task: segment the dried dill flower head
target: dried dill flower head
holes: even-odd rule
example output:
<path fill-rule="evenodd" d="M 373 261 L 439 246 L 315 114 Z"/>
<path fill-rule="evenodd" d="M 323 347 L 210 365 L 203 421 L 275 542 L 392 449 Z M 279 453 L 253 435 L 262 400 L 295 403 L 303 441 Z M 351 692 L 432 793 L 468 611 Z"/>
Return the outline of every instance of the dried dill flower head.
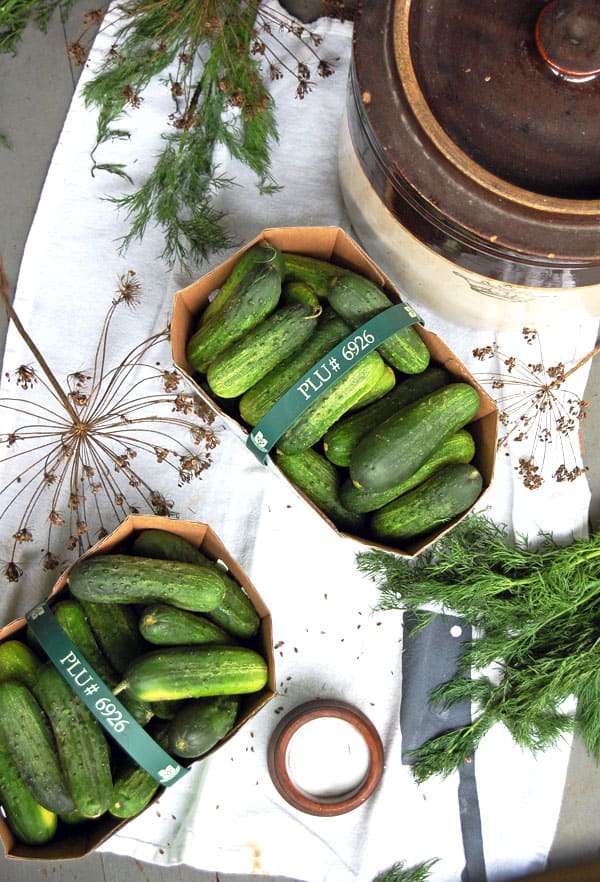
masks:
<path fill-rule="evenodd" d="M 182 378 L 169 366 L 162 368 L 159 357 L 169 338 L 169 328 L 135 345 L 118 364 L 109 364 L 111 324 L 118 310 L 138 304 L 143 294 L 141 282 L 131 269 L 119 277 L 114 297 L 104 320 L 90 370 L 72 372 L 62 386 L 25 330 L 11 303 L 6 275 L 0 258 L 2 299 L 9 316 L 32 352 L 35 361 L 5 374 L 5 387 L 13 383 L 18 394 L 0 396 L 1 425 L 11 427 L 0 432 L 0 460 L 5 476 L 10 468 L 14 472 L 0 484 L 0 520 L 17 519 L 10 529 L 9 553 L 2 563 L 2 572 L 8 582 L 19 582 L 34 556 L 24 548 L 43 546 L 36 561 L 44 572 L 54 570 L 95 543 L 128 514 L 145 512 L 172 517 L 174 505 L 170 492 L 202 477 L 219 442 L 212 411 L 196 395 L 181 388 Z M 150 482 L 147 473 L 165 470 L 167 494 Z"/>
<path fill-rule="evenodd" d="M 518 459 L 516 470 L 526 488 L 534 490 L 542 486 L 548 445 L 553 445 L 554 458 L 559 460 L 550 477 L 557 482 L 572 481 L 585 474 L 588 469 L 578 464 L 578 440 L 574 439 L 580 423 L 585 417 L 589 403 L 567 388 L 566 384 L 569 377 L 598 353 L 598 346 L 567 371 L 563 362 L 547 366 L 542 355 L 537 330 L 525 327 L 521 331 L 524 342 L 533 349 L 534 355 L 530 361 L 500 352 L 497 343 L 473 349 L 473 356 L 482 362 L 494 359 L 500 364 L 498 370 L 476 376 L 480 383 L 489 386 L 492 394 L 498 399 L 500 431 L 497 449 L 506 449 L 510 441 L 524 445 L 524 452 Z"/>

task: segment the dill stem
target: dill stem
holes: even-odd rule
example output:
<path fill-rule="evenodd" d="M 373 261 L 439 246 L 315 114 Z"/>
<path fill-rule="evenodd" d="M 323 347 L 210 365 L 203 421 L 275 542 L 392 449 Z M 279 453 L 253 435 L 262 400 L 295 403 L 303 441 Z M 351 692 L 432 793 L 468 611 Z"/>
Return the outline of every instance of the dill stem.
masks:
<path fill-rule="evenodd" d="M 566 379 L 578 370 L 585 364 L 597 355 L 600 351 L 600 344 L 597 344 L 594 348 L 584 356 L 574 365 L 560 377 L 557 377 L 553 382 L 549 384 L 548 389 L 551 389 L 563 384 Z"/>
<path fill-rule="evenodd" d="M 59 384 L 43 356 L 22 324 L 13 306 L 10 296 L 8 279 L 1 253 L 0 255 L 0 293 L 3 304 L 9 318 L 16 327 L 18 332 L 27 345 L 34 356 L 61 403 L 74 422 L 79 422 L 79 418 L 66 394 Z"/>

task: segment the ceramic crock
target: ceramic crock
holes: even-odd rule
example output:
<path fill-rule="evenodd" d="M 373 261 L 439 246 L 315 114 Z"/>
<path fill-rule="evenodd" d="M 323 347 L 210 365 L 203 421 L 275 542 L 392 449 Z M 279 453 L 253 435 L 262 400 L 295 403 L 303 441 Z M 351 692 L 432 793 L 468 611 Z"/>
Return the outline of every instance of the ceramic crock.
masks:
<path fill-rule="evenodd" d="M 339 141 L 339 168 L 343 195 L 355 232 L 365 248 L 417 308 L 421 303 L 467 326 L 506 329 L 552 325 L 568 317 L 600 316 L 600 0 L 493 0 L 478 4 L 469 0 L 374 0 L 362 4 L 356 17 L 347 100 Z"/>

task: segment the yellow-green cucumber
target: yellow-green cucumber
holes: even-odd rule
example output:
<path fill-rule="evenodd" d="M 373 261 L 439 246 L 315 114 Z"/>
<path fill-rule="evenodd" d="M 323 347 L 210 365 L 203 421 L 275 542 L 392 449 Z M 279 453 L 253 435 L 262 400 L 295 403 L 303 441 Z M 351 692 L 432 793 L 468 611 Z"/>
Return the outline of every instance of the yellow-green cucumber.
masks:
<path fill-rule="evenodd" d="M 227 301 L 251 270 L 262 264 L 273 264 L 283 274 L 283 259 L 280 251 L 268 242 L 262 241 L 247 249 L 236 261 L 231 271 L 219 288 L 216 294 L 203 311 L 200 318 L 200 324 L 205 324 L 216 316 L 222 309 Z"/>
<path fill-rule="evenodd" d="M 219 646 L 207 644 L 199 646 L 167 647 L 152 651 L 134 660 L 125 673 L 123 685 L 139 698 L 146 701 L 156 701 L 203 697 L 215 695 L 258 693 L 268 682 L 268 668 L 264 657 L 257 651 L 245 646 Z"/>
<path fill-rule="evenodd" d="M 377 401 L 356 412 L 350 412 L 337 421 L 326 433 L 323 438 L 323 447 L 325 454 L 330 461 L 339 466 L 346 467 L 350 465 L 351 454 L 361 437 L 403 407 L 445 385 L 451 381 L 451 375 L 444 369 L 436 365 L 431 365 L 419 374 L 409 376 L 397 383 L 393 390 Z"/>
<path fill-rule="evenodd" d="M 111 690 L 119 682 L 122 671 L 117 671 L 105 655 L 88 620 L 83 602 L 71 597 L 55 604 L 52 609 L 56 619 L 76 648 L 80 651 L 87 662 Z M 146 704 L 138 701 L 134 696 L 124 693 L 121 697 L 122 702 L 140 725 L 145 725 L 152 716 L 152 709 Z M 104 604 L 110 613 L 114 613 L 117 604 Z M 140 644 L 138 631 L 136 643 L 133 645 L 137 648 Z M 118 612 L 114 617 L 116 624 L 120 618 Z M 116 627 L 115 636 L 119 636 Z"/>
<path fill-rule="evenodd" d="M 323 364 L 320 375 L 322 382 L 331 382 L 328 387 L 281 436 L 277 443 L 278 448 L 285 454 L 296 453 L 313 446 L 322 438 L 326 431 L 364 395 L 380 378 L 385 369 L 385 364 L 378 352 L 372 351 L 356 364 L 352 366 L 348 372 L 336 380 L 334 371 L 328 365 Z"/>
<path fill-rule="evenodd" d="M 160 784 L 153 776 L 131 758 L 127 757 L 115 773 L 112 792 L 109 807 L 109 812 L 112 816 L 123 819 L 131 818 L 139 813 L 148 805 L 159 789 Z M 150 724 L 148 731 L 154 739 L 164 750 L 168 750 L 168 721 L 158 720 Z"/>
<path fill-rule="evenodd" d="M 111 604 L 81 600 L 81 606 L 95 638 L 100 649 L 116 673 L 122 673 L 133 658 L 144 651 L 146 647 L 138 629 L 138 613 L 132 605 L 117 603 Z"/>
<path fill-rule="evenodd" d="M 383 491 L 406 479 L 415 472 L 445 439 L 467 425 L 476 414 L 480 403 L 480 396 L 476 389 L 468 383 L 457 381 L 438 389 L 401 409 L 362 437 L 352 452 L 350 466 L 350 477 L 356 485 L 372 491 Z"/>
<path fill-rule="evenodd" d="M 37 677 L 37 671 L 41 663 L 40 658 L 29 645 L 17 638 L 11 638 L 0 644 L 0 680 L 13 679 L 19 680 L 31 687 L 35 684 Z"/>
<path fill-rule="evenodd" d="M 245 422 L 252 426 L 256 425 L 289 388 L 309 370 L 317 362 L 350 333 L 350 327 L 331 308 L 326 308 L 317 321 L 314 333 L 302 347 L 279 364 L 244 393 L 238 403 L 240 415 Z"/>
<path fill-rule="evenodd" d="M 387 542 L 396 542 L 419 538 L 448 523 L 455 517 L 467 511 L 480 496 L 483 486 L 483 478 L 476 466 L 471 463 L 455 463 L 444 466 L 416 488 L 404 494 L 372 514 L 370 518 L 371 531 L 376 540 Z"/>
<path fill-rule="evenodd" d="M 225 586 L 223 597 L 218 606 L 205 613 L 209 619 L 222 627 L 232 635 L 241 639 L 251 638 L 257 633 L 260 625 L 260 618 L 252 602 L 242 587 L 225 569 L 219 562 L 212 560 L 192 543 L 180 535 L 154 528 L 149 528 L 139 532 L 134 540 L 133 553 L 137 555 L 196 564 L 217 572 L 220 576 Z"/>
<path fill-rule="evenodd" d="M 327 515 L 340 530 L 359 533 L 366 523 L 363 517 L 347 509 L 341 501 L 339 495 L 342 473 L 314 448 L 308 448 L 295 454 L 286 454 L 276 450 L 275 462 L 284 474 L 301 491 L 326 515 Z"/>
<path fill-rule="evenodd" d="M 330 288 L 339 276 L 347 272 L 347 270 L 329 261 L 313 256 L 284 251 L 282 255 L 283 265 L 283 282 L 298 281 L 309 285 L 321 300 L 327 299 Z"/>
<path fill-rule="evenodd" d="M 99 723 L 51 662 L 41 667 L 35 694 L 51 724 L 61 765 L 76 809 L 86 818 L 98 818 L 108 809 L 112 788 L 111 760 L 107 740 Z"/>
<path fill-rule="evenodd" d="M 393 304 L 391 300 L 379 285 L 357 273 L 347 273 L 339 277 L 329 291 L 328 300 L 332 307 L 354 328 L 358 327 Z M 395 333 L 379 346 L 378 350 L 384 359 L 395 368 L 406 374 L 421 373 L 430 363 L 430 353 L 425 343 L 413 324 L 401 330 Z"/>
<path fill-rule="evenodd" d="M 107 603 L 145 603 L 162 600 L 178 607 L 200 612 L 212 609 L 222 601 L 224 590 L 223 580 L 217 572 L 193 564 L 116 553 L 112 554 L 100 554 L 84 558 L 75 565 L 70 574 L 70 589 L 75 598 Z"/>
<path fill-rule="evenodd" d="M 202 756 L 223 739 L 232 729 L 236 721 L 240 705 L 240 697 L 233 695 L 226 695 L 187 700 L 176 714 L 169 726 L 169 752 L 179 757 L 192 759 Z"/>
<path fill-rule="evenodd" d="M 208 368 L 206 378 L 211 391 L 221 398 L 234 398 L 240 396 L 278 364 L 302 346 L 314 333 L 319 313 L 304 304 L 297 303 L 289 306 L 281 306 L 241 338 L 230 345 L 218 355 Z"/>
<path fill-rule="evenodd" d="M 212 643 L 226 644 L 234 642 L 231 635 L 202 614 L 180 609 L 165 603 L 156 603 L 142 609 L 139 619 L 139 630 L 141 634 L 149 643 L 157 645 L 176 645 Z"/>
<path fill-rule="evenodd" d="M 323 310 L 323 306 L 315 290 L 306 282 L 294 280 L 283 283 L 282 293 L 280 303 L 283 305 L 288 305 L 298 303 L 306 305 L 318 316 Z"/>
<path fill-rule="evenodd" d="M 0 805 L 4 812 L 8 826 L 16 839 L 25 844 L 32 845 L 42 845 L 52 840 L 57 830 L 58 820 L 57 814 L 41 805 L 34 798 L 29 788 L 25 783 L 8 751 L 0 745 Z"/>
<path fill-rule="evenodd" d="M 74 809 L 75 805 L 57 754 L 57 748 L 52 729 L 46 715 L 34 694 L 24 683 L 16 680 L 0 681 L 0 744 L 9 754 L 36 802 L 56 814 L 67 813 Z"/>
<path fill-rule="evenodd" d="M 396 384 L 396 371 L 387 363 L 380 378 L 361 398 L 349 411 L 354 412 L 367 406 L 379 400 L 387 394 L 392 391 Z"/>
<path fill-rule="evenodd" d="M 281 295 L 281 271 L 275 263 L 256 265 L 246 273 L 241 282 L 227 299 L 222 308 L 208 321 L 201 323 L 188 340 L 186 348 L 187 359 L 195 371 L 203 374 L 216 356 L 236 340 L 241 338 L 276 309 Z"/>
<path fill-rule="evenodd" d="M 349 479 L 343 482 L 338 495 L 343 505 L 351 511 L 359 513 L 366 513 L 377 510 L 398 497 L 419 485 L 441 467 L 449 463 L 459 462 L 468 463 L 473 459 L 475 452 L 475 443 L 471 434 L 465 429 L 461 429 L 456 433 L 445 440 L 440 445 L 410 477 L 384 491 L 371 491 L 358 487 Z"/>

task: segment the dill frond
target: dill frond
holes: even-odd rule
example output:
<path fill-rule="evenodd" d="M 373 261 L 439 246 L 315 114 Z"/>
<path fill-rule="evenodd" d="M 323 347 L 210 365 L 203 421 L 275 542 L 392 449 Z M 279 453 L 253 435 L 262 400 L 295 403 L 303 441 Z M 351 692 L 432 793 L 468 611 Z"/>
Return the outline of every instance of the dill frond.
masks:
<path fill-rule="evenodd" d="M 398 862 L 382 873 L 376 876 L 373 882 L 426 882 L 430 875 L 430 870 L 439 859 L 435 858 L 407 868 L 403 862 Z"/>

